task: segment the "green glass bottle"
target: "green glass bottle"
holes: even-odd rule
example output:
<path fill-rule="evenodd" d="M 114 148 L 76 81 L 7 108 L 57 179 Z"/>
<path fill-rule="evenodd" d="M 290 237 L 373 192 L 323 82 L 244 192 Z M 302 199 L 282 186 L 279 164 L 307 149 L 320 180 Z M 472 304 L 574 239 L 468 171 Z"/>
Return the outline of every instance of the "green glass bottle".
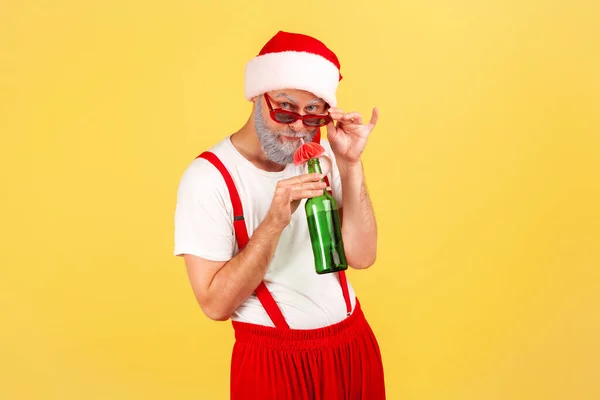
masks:
<path fill-rule="evenodd" d="M 325 188 L 323 194 L 314 198 L 306 199 L 305 208 L 314 258 L 316 274 L 324 274 L 348 269 L 348 267 L 342 238 L 340 217 L 336 200 Z M 309 173 L 322 173 L 318 158 L 312 158 L 307 162 Z"/>

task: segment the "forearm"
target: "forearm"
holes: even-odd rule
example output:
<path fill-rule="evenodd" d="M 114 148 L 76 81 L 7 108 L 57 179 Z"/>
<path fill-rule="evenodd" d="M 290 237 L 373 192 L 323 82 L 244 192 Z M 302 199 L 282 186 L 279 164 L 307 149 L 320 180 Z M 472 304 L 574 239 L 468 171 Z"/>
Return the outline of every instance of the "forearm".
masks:
<path fill-rule="evenodd" d="M 362 162 L 354 164 L 339 164 L 338 167 L 340 171 L 343 195 L 343 212 L 342 235 L 347 258 L 351 267 L 358 269 L 368 268 L 375 262 L 377 246 L 377 225 L 371 201 L 366 186 Z"/>
<path fill-rule="evenodd" d="M 208 288 L 208 305 L 220 319 L 228 319 L 237 307 L 251 295 L 263 279 L 273 256 L 282 231 L 267 219 L 257 227 L 245 248 L 223 266 L 215 275 Z"/>

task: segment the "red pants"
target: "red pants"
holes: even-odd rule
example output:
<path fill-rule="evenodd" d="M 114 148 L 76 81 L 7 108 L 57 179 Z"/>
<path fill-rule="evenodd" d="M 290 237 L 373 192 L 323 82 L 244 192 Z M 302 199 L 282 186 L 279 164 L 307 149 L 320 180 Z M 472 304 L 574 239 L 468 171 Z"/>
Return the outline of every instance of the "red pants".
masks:
<path fill-rule="evenodd" d="M 328 327 L 308 330 L 280 329 L 233 321 L 236 341 L 233 349 L 231 369 L 231 399 L 291 400 L 339 400 L 343 399 L 378 400 L 385 399 L 384 373 L 379 346 L 357 300 L 355 311 L 344 321 Z"/>

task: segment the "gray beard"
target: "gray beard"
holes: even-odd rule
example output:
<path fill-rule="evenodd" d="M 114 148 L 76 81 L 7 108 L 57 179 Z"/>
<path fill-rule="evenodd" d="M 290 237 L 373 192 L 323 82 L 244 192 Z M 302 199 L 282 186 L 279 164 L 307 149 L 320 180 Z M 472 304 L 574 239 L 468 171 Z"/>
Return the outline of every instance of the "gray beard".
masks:
<path fill-rule="evenodd" d="M 267 159 L 273 162 L 281 165 L 285 165 L 293 162 L 293 157 L 295 152 L 301 144 L 290 142 L 281 142 L 278 137 L 283 134 L 290 136 L 301 137 L 306 142 L 312 141 L 318 130 L 318 128 L 311 132 L 305 133 L 301 133 L 295 132 L 288 127 L 287 130 L 279 131 L 274 131 L 268 128 L 262 114 L 262 98 L 259 98 L 256 102 L 254 117 L 255 127 L 262 149 Z"/>

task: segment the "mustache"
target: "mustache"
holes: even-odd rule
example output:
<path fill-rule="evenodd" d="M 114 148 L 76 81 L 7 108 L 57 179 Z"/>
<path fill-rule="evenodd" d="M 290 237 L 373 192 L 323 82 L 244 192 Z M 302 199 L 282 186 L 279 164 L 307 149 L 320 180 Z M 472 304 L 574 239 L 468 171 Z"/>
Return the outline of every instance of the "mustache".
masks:
<path fill-rule="evenodd" d="M 295 132 L 288 128 L 286 131 L 282 132 L 277 132 L 277 135 L 279 136 L 286 135 L 284 136 L 295 137 L 303 137 L 307 136 L 306 133 L 301 133 Z"/>
<path fill-rule="evenodd" d="M 308 139 L 312 136 L 315 131 L 302 133 L 295 132 L 292 130 L 288 128 L 289 129 L 285 132 L 277 132 L 277 136 L 281 136 L 283 135 L 291 137 Z"/>

